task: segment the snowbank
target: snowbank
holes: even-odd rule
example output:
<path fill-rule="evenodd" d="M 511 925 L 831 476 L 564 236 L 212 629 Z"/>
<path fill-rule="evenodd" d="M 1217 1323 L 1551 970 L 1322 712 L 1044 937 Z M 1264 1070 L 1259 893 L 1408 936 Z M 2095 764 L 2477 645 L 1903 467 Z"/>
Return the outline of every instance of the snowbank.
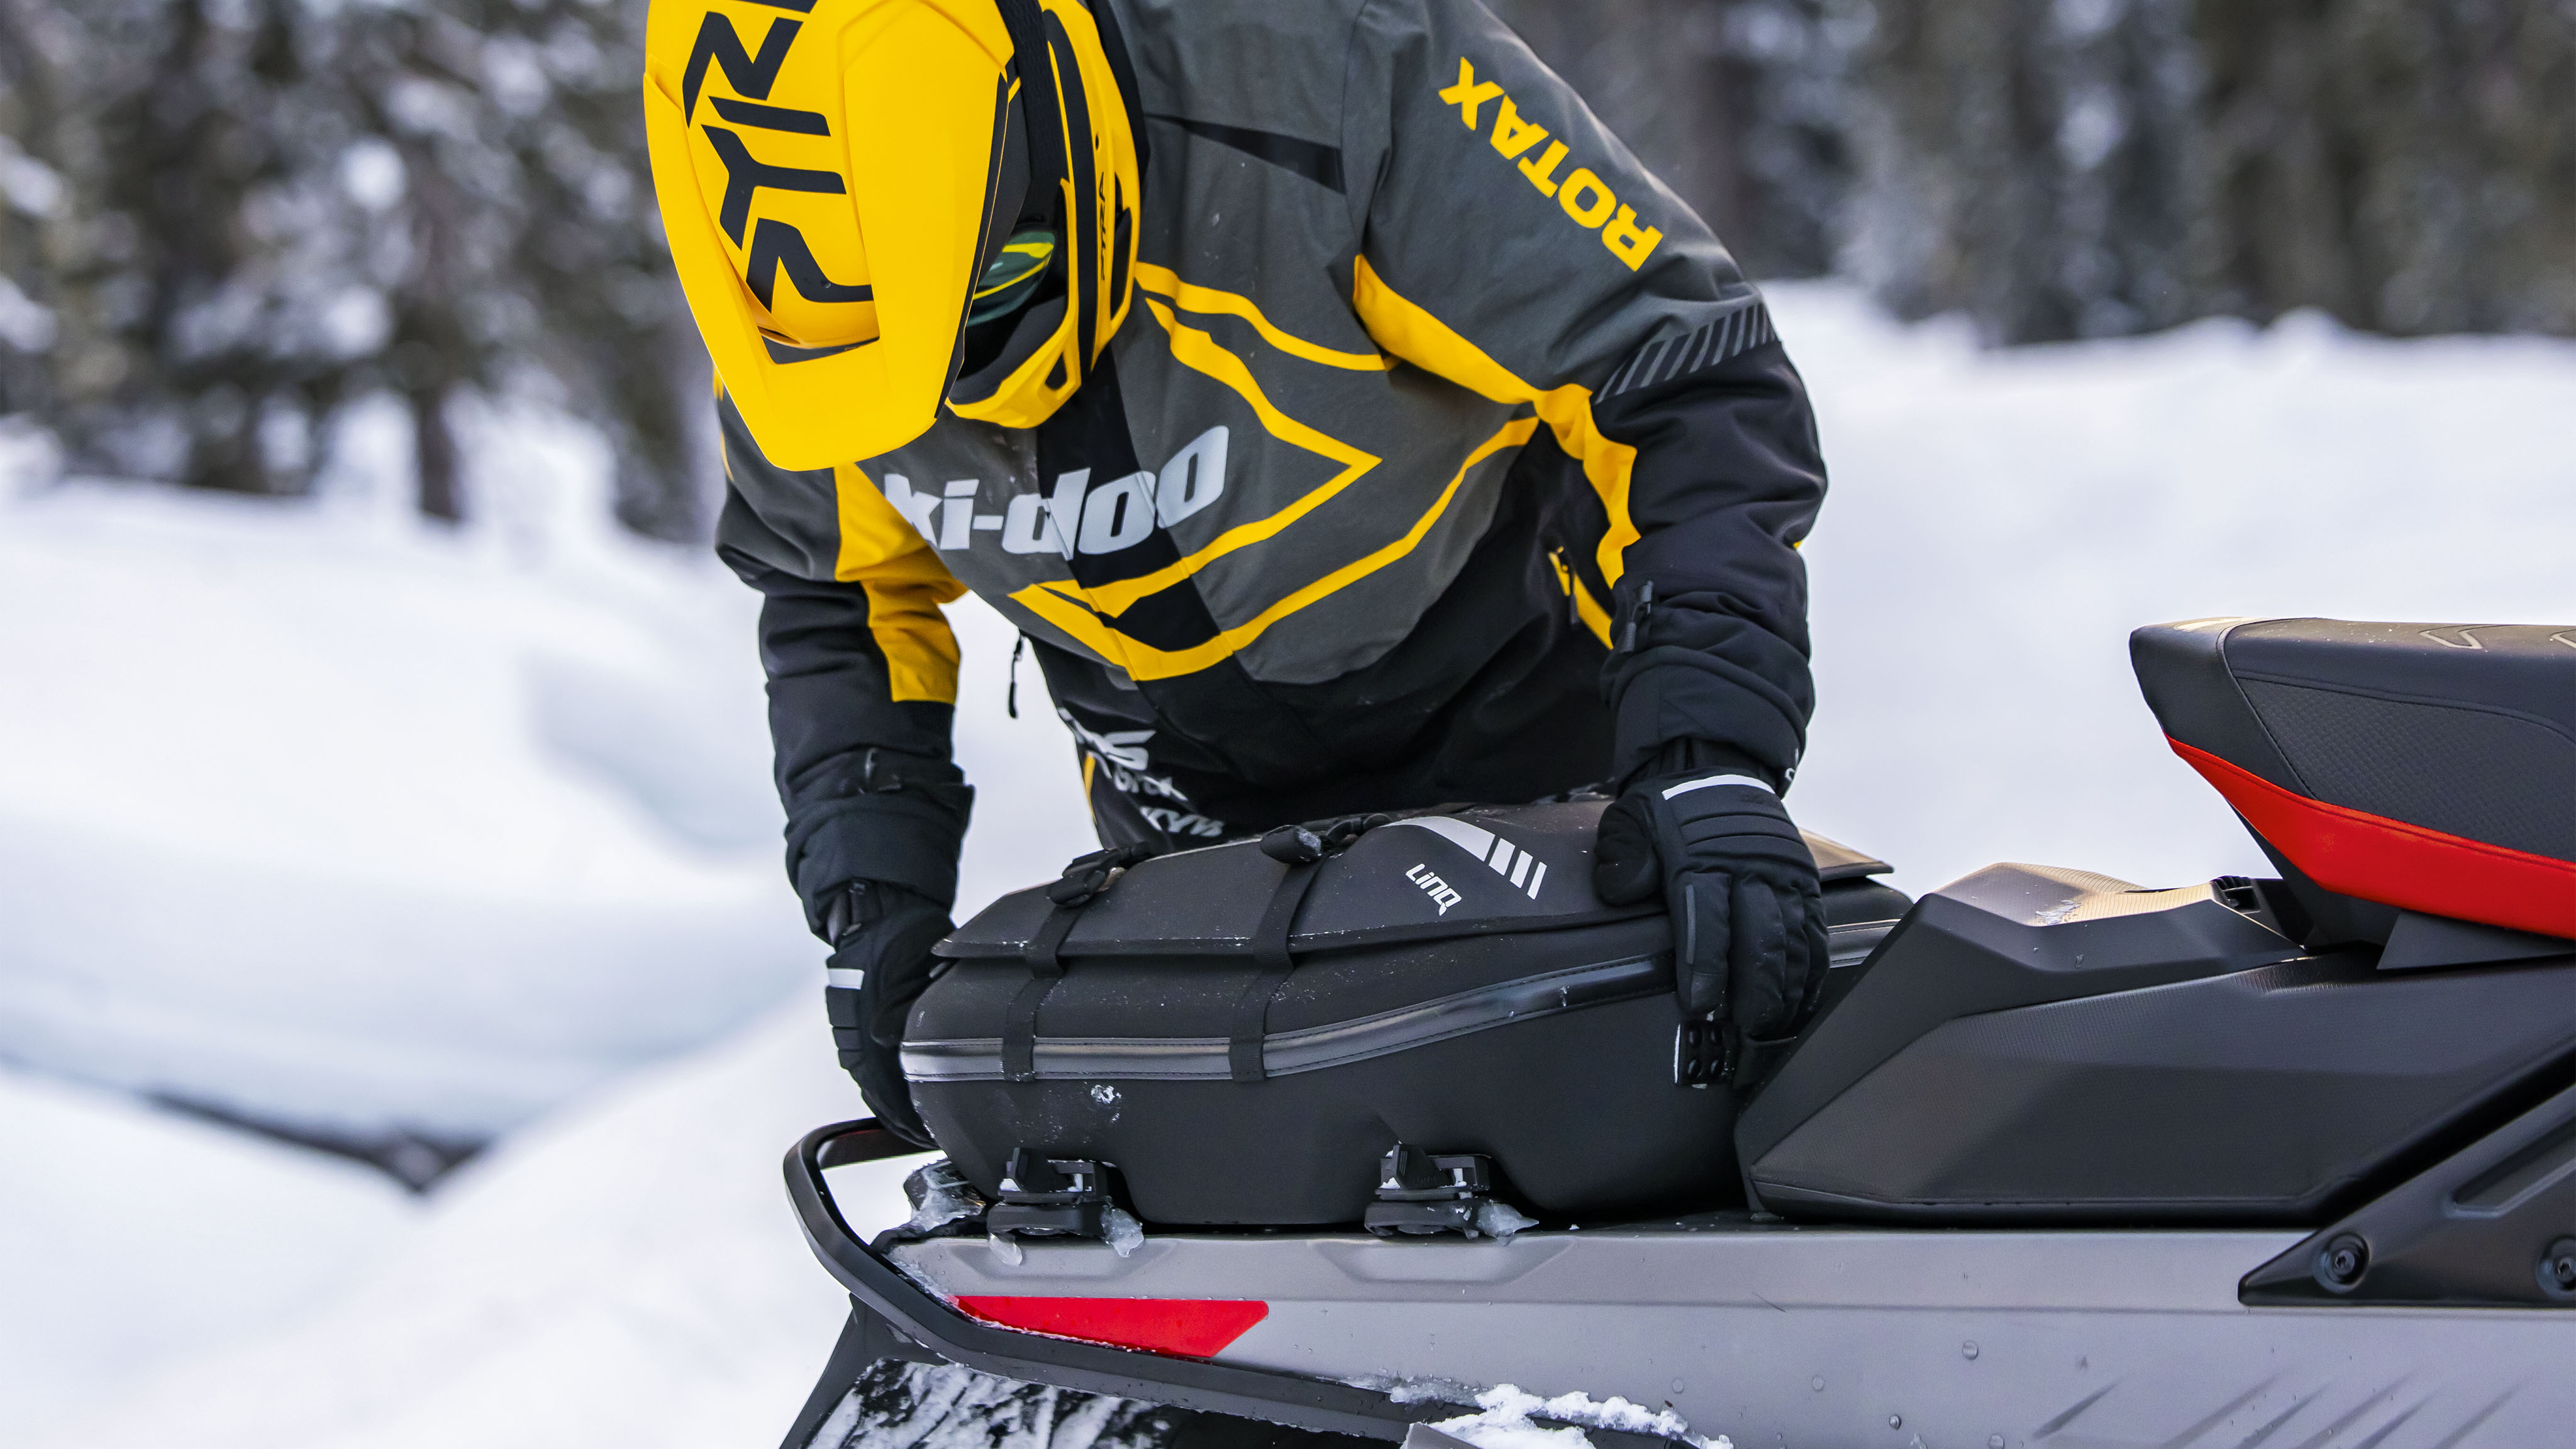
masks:
<path fill-rule="evenodd" d="M 382 1259 L 426 1215 L 414 1198 L 373 1170 L 170 1117 L 122 1098 L 0 1069 L 0 1290 L 0 1443 L 23 1445 L 60 1422 L 110 1402 L 126 1386 L 175 1360 L 263 1331 L 327 1302 L 359 1267 Z"/>
<path fill-rule="evenodd" d="M 786 1430 L 834 1341 L 847 1301 L 802 1246 L 781 1192 L 780 1155 L 806 1129 L 857 1112 L 854 1090 L 833 1064 L 818 1013 L 797 1001 L 716 1050 L 647 1071 L 603 1099 L 530 1128 L 441 1187 L 432 1218 L 327 1310 L 288 1331 L 246 1344 L 212 1342 L 198 1360 L 47 1442 L 65 1449 L 286 1449 L 456 1449 L 552 1449 L 587 1444 L 679 1449 L 773 1443 Z M 835 1187 L 854 1222 L 882 1227 L 907 1215 L 900 1177 L 917 1159 L 836 1171 Z"/>
<path fill-rule="evenodd" d="M 341 1132 L 401 1129 L 469 1140 L 507 1129 L 629 1067 L 728 1033 L 787 993 L 814 987 L 819 954 L 784 883 L 753 632 L 757 598 L 711 560 L 626 539 L 606 520 L 604 455 L 576 429 L 520 416 L 483 436 L 481 505 L 484 521 L 459 534 L 420 525 L 381 489 L 349 484 L 303 505 L 91 484 L 25 493 L 0 480 L 0 886 L 0 1056 L 58 1073 Z M 963 619 L 979 669 L 960 748 L 976 760 L 989 820 L 969 859 L 970 885 L 988 892 L 1050 871 L 1086 839 L 1060 727 L 1041 709 L 1014 723 L 998 707 L 1008 632 L 985 610 Z M 381 480 L 388 440 L 360 425 L 341 441 L 346 475 Z"/>
<path fill-rule="evenodd" d="M 1777 287 L 1771 299 L 1781 334 L 1811 385 L 1833 483 L 1824 518 L 1809 544 L 1819 704 L 1807 764 L 1788 802 L 1803 823 L 1895 863 L 1899 885 L 1918 893 L 1997 859 L 2071 865 L 2158 886 L 2271 871 L 2220 798 L 2166 748 L 2129 672 L 2124 636 L 2139 624 L 2232 615 L 2478 622 L 2576 622 L 2576 455 L 2565 439 L 2576 410 L 2576 344 L 2538 339 L 2375 340 L 2301 314 L 2264 331 L 2221 320 L 2142 340 L 1981 353 L 1961 325 L 1897 326 L 1839 286 Z"/>

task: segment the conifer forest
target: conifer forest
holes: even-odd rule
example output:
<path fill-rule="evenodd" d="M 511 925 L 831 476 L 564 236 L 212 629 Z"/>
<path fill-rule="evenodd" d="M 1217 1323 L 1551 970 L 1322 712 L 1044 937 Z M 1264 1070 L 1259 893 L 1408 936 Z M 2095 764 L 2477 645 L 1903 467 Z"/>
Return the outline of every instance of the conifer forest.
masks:
<path fill-rule="evenodd" d="M 54 433 L 71 468 L 263 495 L 305 490 L 333 417 L 363 397 L 395 399 L 413 422 L 419 508 L 436 517 L 462 512 L 451 411 L 464 396 L 529 389 L 599 423 L 616 452 L 619 517 L 646 535 L 693 539 L 709 525 L 704 366 L 657 238 L 635 91 L 645 0 L 0 0 L 0 415 L 24 414 Z M 1844 273 L 1906 317 L 1964 311 L 1998 345 L 2129 334 L 2218 313 L 2265 319 L 2304 306 L 2383 333 L 2576 332 L 2576 10 L 2558 0 L 1745 0 L 1497 0 L 1497 8 L 1716 229 L 1757 279 Z"/>

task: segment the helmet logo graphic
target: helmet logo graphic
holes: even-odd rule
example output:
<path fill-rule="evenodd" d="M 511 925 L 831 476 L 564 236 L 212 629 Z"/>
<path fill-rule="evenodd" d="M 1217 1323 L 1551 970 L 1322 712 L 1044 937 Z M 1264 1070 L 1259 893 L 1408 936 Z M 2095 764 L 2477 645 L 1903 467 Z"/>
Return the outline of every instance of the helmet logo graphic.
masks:
<path fill-rule="evenodd" d="M 809 350 L 856 345 L 876 338 L 874 291 L 864 282 L 837 282 L 806 231 L 810 225 L 825 239 L 824 250 L 850 274 L 864 274 L 865 256 L 853 215 L 845 205 L 812 209 L 795 221 L 782 214 L 753 215 L 763 192 L 846 198 L 847 183 L 829 151 L 836 148 L 830 116 L 822 110 L 769 103 L 805 21 L 781 16 L 771 19 L 755 51 L 746 46 L 731 16 L 711 9 L 703 15 L 682 79 L 682 115 L 721 166 L 722 183 L 717 222 L 731 246 L 741 280 L 759 306 L 764 336 L 789 347 Z M 764 149 L 775 156 L 778 137 L 805 138 L 799 158 L 816 164 L 789 165 L 755 156 L 744 133 L 763 133 Z M 711 70 L 735 95 L 702 95 Z M 782 303 L 778 286 L 782 270 L 792 294 Z M 702 99 L 712 115 L 699 117 Z"/>
<path fill-rule="evenodd" d="M 675 266 L 720 378 L 768 459 L 782 468 L 817 469 L 866 460 L 907 444 L 934 422 L 955 378 L 975 281 L 1016 222 L 1025 193 L 1036 190 L 1067 220 L 1091 223 L 1102 208 L 1072 196 L 1074 176 L 1117 198 L 1116 215 L 1066 239 L 1061 335 L 1018 350 L 1043 351 L 1041 417 L 1068 396 L 1124 311 L 1137 173 L 1130 125 L 1089 11 L 1073 0 L 655 0 L 648 20 L 644 95 L 657 195 Z M 1024 379 L 974 399 L 988 408 L 1031 412 Z M 1091 154 L 1071 155 L 1077 136 Z"/>

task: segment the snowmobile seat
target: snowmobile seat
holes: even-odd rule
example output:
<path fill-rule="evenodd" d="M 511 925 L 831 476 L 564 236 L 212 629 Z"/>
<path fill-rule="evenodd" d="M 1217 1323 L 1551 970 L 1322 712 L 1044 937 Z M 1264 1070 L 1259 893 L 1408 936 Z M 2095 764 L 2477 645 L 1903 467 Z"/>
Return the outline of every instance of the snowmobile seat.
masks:
<path fill-rule="evenodd" d="M 2312 920 L 2311 946 L 2346 939 L 2386 941 L 2401 909 L 2550 937 L 2576 938 L 2576 627 L 2353 622 L 2302 618 L 2200 620 L 2141 628 L 2131 636 L 2132 659 L 2145 696 L 2175 750 L 2227 798 L 2286 877 Z"/>

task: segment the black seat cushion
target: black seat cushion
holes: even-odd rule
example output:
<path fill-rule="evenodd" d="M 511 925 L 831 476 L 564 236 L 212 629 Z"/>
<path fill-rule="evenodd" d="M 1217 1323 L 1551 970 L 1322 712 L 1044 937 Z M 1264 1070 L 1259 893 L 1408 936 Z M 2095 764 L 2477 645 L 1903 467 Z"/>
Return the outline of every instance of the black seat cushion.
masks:
<path fill-rule="evenodd" d="M 2562 936 L 2576 936 L 2576 627 L 2371 623 L 2315 619 L 2229 619 L 2151 626 L 2132 635 L 2132 657 L 2147 700 L 2177 750 L 2227 796 L 2268 847 L 2329 890 L 2421 911 Z"/>

